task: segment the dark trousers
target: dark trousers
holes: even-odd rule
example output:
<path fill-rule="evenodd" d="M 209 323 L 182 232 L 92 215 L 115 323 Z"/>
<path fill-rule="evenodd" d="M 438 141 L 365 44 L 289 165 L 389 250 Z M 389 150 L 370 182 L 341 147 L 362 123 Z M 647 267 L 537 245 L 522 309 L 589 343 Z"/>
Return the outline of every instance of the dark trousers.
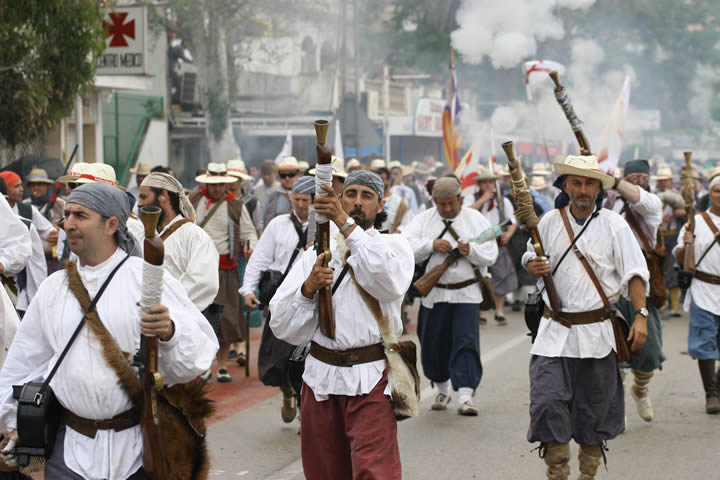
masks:
<path fill-rule="evenodd" d="M 417 331 L 421 345 L 421 361 L 425 376 L 433 382 L 444 382 L 450 379 L 455 390 L 465 387 L 474 389 L 479 385 L 483 371 L 480 355 L 479 332 L 479 304 L 462 304 L 438 303 L 431 309 L 421 307 Z"/>

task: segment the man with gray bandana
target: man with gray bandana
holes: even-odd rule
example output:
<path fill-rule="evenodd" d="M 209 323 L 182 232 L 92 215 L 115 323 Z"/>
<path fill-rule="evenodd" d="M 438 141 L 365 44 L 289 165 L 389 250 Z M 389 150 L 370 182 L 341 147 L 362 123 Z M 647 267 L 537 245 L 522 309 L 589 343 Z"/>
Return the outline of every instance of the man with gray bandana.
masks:
<path fill-rule="evenodd" d="M 76 188 L 68 199 L 65 210 L 65 227 L 70 247 L 79 259 L 77 270 L 80 280 L 92 299 L 111 272 L 125 259 L 95 307 L 100 319 L 121 350 L 133 356 L 139 348 L 141 334 L 159 336 L 159 370 L 166 385 L 189 382 L 208 368 L 219 346 L 211 328 L 187 296 L 181 284 L 172 275 L 163 275 L 162 303 L 150 307 L 147 314 L 141 315 L 137 302 L 141 299 L 144 260 L 140 257 L 137 242 L 127 231 L 126 224 L 130 209 L 126 195 L 115 187 L 101 183 L 92 183 Z M 53 453 L 45 462 L 45 477 L 64 480 L 91 479 L 145 479 L 142 469 L 143 440 L 139 425 L 125 422 L 121 429 L 116 418 L 129 419 L 133 403 L 104 357 L 101 341 L 84 326 L 57 371 L 52 383 L 53 390 L 64 410 Z M 53 274 L 41 285 L 18 330 L 0 375 L 0 432 L 7 435 L 2 450 L 5 463 L 13 462 L 12 445 L 17 438 L 16 402 L 12 395 L 13 386 L 46 378 L 82 317 L 82 309 L 69 284 L 69 272 L 62 270 Z M 90 438 L 70 425 L 87 432 L 86 426 L 95 426 L 95 436 Z"/>

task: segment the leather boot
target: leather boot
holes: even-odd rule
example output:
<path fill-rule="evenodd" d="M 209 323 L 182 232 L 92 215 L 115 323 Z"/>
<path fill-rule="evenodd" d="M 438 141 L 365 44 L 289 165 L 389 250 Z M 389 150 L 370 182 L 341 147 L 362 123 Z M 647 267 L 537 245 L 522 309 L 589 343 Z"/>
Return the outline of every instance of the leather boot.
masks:
<path fill-rule="evenodd" d="M 294 395 L 295 393 L 293 387 L 280 387 L 283 394 L 283 401 L 281 409 L 281 417 L 285 423 L 290 423 L 294 420 L 297 415 L 297 408 Z"/>
<path fill-rule="evenodd" d="M 706 413 L 711 414 L 715 414 L 720 413 L 720 391 L 716 379 L 715 364 L 715 360 L 711 359 L 712 360 L 698 360 L 698 364 L 706 396 Z"/>
<path fill-rule="evenodd" d="M 602 450 L 601 446 L 595 446 L 581 445 L 578 457 L 580 473 L 578 480 L 595 480 L 595 476 L 602 460 Z"/>
<path fill-rule="evenodd" d="M 568 463 L 570 459 L 570 449 L 569 444 L 565 443 L 563 444 L 551 442 L 545 445 L 544 461 L 548 467 L 547 470 L 547 480 L 567 480 L 570 472 L 570 467 Z"/>

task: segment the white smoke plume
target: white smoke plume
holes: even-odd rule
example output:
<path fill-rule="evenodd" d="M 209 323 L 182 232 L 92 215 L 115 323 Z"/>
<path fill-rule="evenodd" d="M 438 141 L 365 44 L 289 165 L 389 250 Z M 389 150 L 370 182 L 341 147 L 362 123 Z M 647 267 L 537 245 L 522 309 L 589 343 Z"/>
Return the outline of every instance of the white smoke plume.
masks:
<path fill-rule="evenodd" d="M 554 10 L 560 7 L 575 9 L 584 9 L 590 7 L 596 0 L 463 0 L 456 16 L 459 28 L 451 33 L 451 45 L 461 54 L 465 62 L 478 64 L 489 58 L 495 68 L 512 68 L 536 54 L 538 42 L 550 39 L 562 39 L 565 33 L 561 20 L 555 15 Z"/>

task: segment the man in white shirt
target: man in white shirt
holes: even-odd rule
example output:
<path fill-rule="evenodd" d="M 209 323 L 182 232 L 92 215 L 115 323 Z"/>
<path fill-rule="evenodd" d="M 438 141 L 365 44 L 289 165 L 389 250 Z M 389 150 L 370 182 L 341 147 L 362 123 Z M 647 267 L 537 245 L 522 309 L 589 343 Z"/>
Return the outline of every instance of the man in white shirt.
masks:
<path fill-rule="evenodd" d="M 450 266 L 427 296 L 422 299 L 418 323 L 418 334 L 421 344 L 421 356 L 424 374 L 434 383 L 438 390 L 432 410 L 445 410 L 450 400 L 450 387 L 459 392 L 458 413 L 465 416 L 477 416 L 478 410 L 472 403 L 472 397 L 481 379 L 483 371 L 480 356 L 479 333 L 479 311 L 483 296 L 479 282 L 479 277 L 486 274 L 486 269 L 495 262 L 498 252 L 497 244 L 493 241 L 480 244 L 467 242 L 492 226 L 477 210 L 462 207 L 461 186 L 455 177 L 443 177 L 434 182 L 432 194 L 436 206 L 421 213 L 411 222 L 403 233 L 413 247 L 415 263 L 427 262 L 426 271 L 442 263 L 451 254 L 457 255 L 458 261 Z"/>
<path fill-rule="evenodd" d="M 290 197 L 293 208 L 290 213 L 277 216 L 270 223 L 259 240 L 245 271 L 243 285 L 239 290 L 248 309 L 261 305 L 255 294 L 265 271 L 273 271 L 279 274 L 286 275 L 297 261 L 308 243 L 307 235 L 309 210 L 315 190 L 315 178 L 310 176 L 304 176 L 295 181 Z M 290 378 L 290 357 L 296 347 L 274 336 L 267 320 L 265 324 L 258 353 L 258 376 L 265 385 L 279 387 L 283 394 L 283 402 L 281 412 L 282 419 L 287 423 L 292 422 L 297 415 L 297 402 L 302 384 L 301 379 Z M 283 282 L 280 278 L 275 288 Z M 271 277 L 266 277 L 265 281 L 270 281 Z"/>
<path fill-rule="evenodd" d="M 371 170 L 378 174 L 383 180 L 385 187 L 385 210 L 387 214 L 387 218 L 383 223 L 381 227 L 381 231 L 391 233 L 401 233 L 404 228 L 409 224 L 413 217 L 413 213 L 410 209 L 408 205 L 399 194 L 393 192 L 391 188 L 391 178 L 390 171 L 385 167 L 383 162 L 383 166 L 375 166 L 371 164 Z M 372 164 L 379 164 L 379 160 L 374 160 Z"/>
<path fill-rule="evenodd" d="M 124 193 L 105 184 L 95 183 L 77 188 L 68 199 L 65 212 L 65 226 L 72 249 L 79 259 L 77 268 L 81 281 L 92 299 L 112 271 L 128 256 L 97 303 L 96 312 L 121 351 L 133 355 L 139 348 L 141 334 L 159 336 L 159 370 L 166 385 L 189 382 L 209 366 L 218 346 L 211 329 L 198 310 L 193 306 L 179 282 L 169 275 L 163 276 L 162 303 L 151 306 L 142 316 L 136 303 L 141 299 L 144 261 L 138 256 L 137 242 L 128 232 L 125 223 L 131 207 Z M 84 326 L 58 369 L 51 386 L 64 411 L 52 455 L 45 462 L 45 478 L 103 480 L 142 479 L 143 449 L 142 433 L 136 419 L 132 425 L 126 419 L 121 427 L 117 418 L 132 418 L 133 402 L 120 383 L 114 369 L 105 361 L 104 348 L 98 338 Z M 44 282 L 21 323 L 0 374 L 0 432 L 7 434 L 2 450 L 4 459 L 9 465 L 14 460 L 13 443 L 17 438 L 17 403 L 13 398 L 13 386 L 45 378 L 54 366 L 83 315 L 83 310 L 68 284 L 68 273 L 64 270 L 55 273 Z M 72 428 L 69 424 L 89 426 L 95 432 L 93 437 Z"/>
<path fill-rule="evenodd" d="M 617 366 L 615 334 L 602 298 L 577 254 L 570 250 L 553 278 L 561 305 L 561 312 L 550 312 L 547 292 L 543 293 L 546 309 L 531 350 L 530 375 L 530 415 L 529 442 L 541 442 L 541 456 L 547 465 L 547 479 L 568 480 L 570 453 L 569 440 L 574 439 L 580 446 L 579 459 L 581 480 L 593 480 L 603 457 L 602 445 L 619 434 L 624 428 L 624 404 L 622 382 Z M 614 177 L 600 173 L 596 156 L 569 156 L 562 162 L 555 163 L 563 191 L 558 197 L 555 209 L 544 215 L 537 226 L 548 259 L 538 258 L 530 240 L 522 264 L 536 277 L 549 274 L 571 244 L 569 229 L 577 240 L 575 244 L 597 277 L 611 306 L 622 296 L 629 296 L 635 309 L 635 319 L 628 338 L 634 351 L 639 351 L 645 342 L 647 334 L 647 312 L 645 305 L 649 274 L 642 252 L 629 226 L 621 216 L 607 209 L 601 208 L 602 192 L 614 186 Z"/>
<path fill-rule="evenodd" d="M 663 219 L 663 205 L 659 197 L 649 191 L 650 169 L 648 160 L 634 160 L 625 163 L 622 180 L 617 180 L 614 189 L 609 192 L 605 206 L 622 215 L 626 220 L 643 250 L 651 275 L 658 278 L 651 277 L 651 296 L 647 299 L 648 319 L 648 338 L 639 355 L 634 356 L 629 364 L 620 365 L 624 380 L 626 368 L 631 368 L 634 382 L 629 392 L 635 403 L 637 412 L 642 419 L 649 422 L 653 420 L 653 410 L 648 391 L 648 385 L 655 371 L 660 368 L 666 357 L 662 351 L 662 325 L 658 309 L 666 299 L 653 299 L 652 284 L 661 286 L 662 292 L 666 292 L 664 275 L 662 265 L 653 270 L 649 262 L 656 261 L 654 257 L 659 228 Z M 617 307 L 623 315 L 632 325 L 634 308 L 628 299 L 620 297 Z"/>
<path fill-rule="evenodd" d="M 327 267 L 322 266 L 323 258 L 313 250 L 306 251 L 277 291 L 271 302 L 271 328 L 277 337 L 294 345 L 312 344 L 303 375 L 301 449 L 304 473 L 308 480 L 361 478 L 391 480 L 402 478 L 396 422 L 388 396 L 390 392 L 386 370 L 387 366 L 378 323 L 357 286 L 375 298 L 395 334 L 401 333 L 400 305 L 411 281 L 413 260 L 411 247 L 401 235 L 383 235 L 377 231 L 383 210 L 384 184 L 376 174 L 360 170 L 348 174 L 341 197 L 336 196 L 329 185 L 322 186 L 327 196 L 316 196 L 316 211 L 331 221 L 331 258 Z M 331 299 L 336 326 L 334 339 L 328 337 L 319 331 L 315 297 L 318 289 L 338 283 Z"/>
<path fill-rule="evenodd" d="M 36 228 L 39 235 L 43 242 L 44 249 L 48 250 L 58 242 L 58 231 L 47 218 L 42 215 L 36 207 L 22 202 L 24 188 L 20 177 L 12 171 L 2 171 L 0 175 L 5 181 L 7 185 L 7 201 L 15 214 L 32 221 Z"/>
<path fill-rule="evenodd" d="M 708 211 L 696 215 L 694 232 L 686 231 L 685 225 L 681 229 L 678 237 L 684 240 L 676 246 L 674 252 L 678 262 L 682 264 L 685 252 L 686 245 L 694 242 L 696 272 L 685 297 L 685 310 L 690 312 L 688 343 L 688 352 L 692 358 L 697 359 L 706 396 L 706 413 L 711 414 L 720 413 L 720 371 L 715 372 L 716 361 L 720 359 L 720 284 L 720 247 L 718 243 L 720 224 L 720 176 L 716 176 L 710 183 L 710 207 Z"/>

